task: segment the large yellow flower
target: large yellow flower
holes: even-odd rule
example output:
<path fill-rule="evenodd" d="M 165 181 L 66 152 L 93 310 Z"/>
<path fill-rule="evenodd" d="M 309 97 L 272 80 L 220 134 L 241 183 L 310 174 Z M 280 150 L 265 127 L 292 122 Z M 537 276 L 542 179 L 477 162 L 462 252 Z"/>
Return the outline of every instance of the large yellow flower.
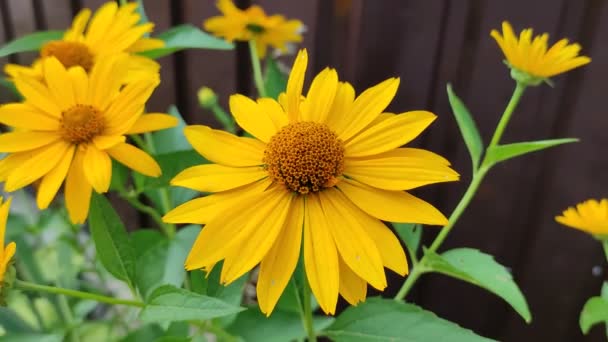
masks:
<path fill-rule="evenodd" d="M 585 56 L 578 56 L 581 46 L 577 44 L 568 44 L 568 39 L 562 39 L 548 49 L 548 34 L 545 33 L 532 39 L 533 31 L 529 28 L 522 31 L 518 39 L 509 23 L 505 21 L 502 24 L 502 35 L 496 30 L 491 30 L 491 35 L 496 41 L 503 52 L 509 65 L 519 71 L 527 74 L 534 78 L 545 79 L 581 66 L 589 63 L 591 59 Z"/>
<path fill-rule="evenodd" d="M 427 184 L 458 180 L 458 174 L 450 168 L 447 160 L 431 152 L 414 148 L 399 148 L 419 135 L 436 117 L 428 111 L 415 111 L 398 114 L 382 113 L 396 93 L 399 79 L 391 78 L 367 90 L 356 98 L 352 85 L 339 81 L 335 70 L 327 68 L 314 79 L 305 98 L 302 92 L 308 54 L 303 50 L 298 55 L 280 103 L 270 98 L 261 98 L 256 102 L 242 95 L 233 95 L 230 99 L 230 109 L 238 124 L 254 138 L 239 137 L 203 126 L 188 126 L 184 133 L 196 151 L 215 164 L 195 166 L 183 171 L 172 180 L 172 184 L 214 194 L 187 202 L 168 213 L 164 218 L 167 222 L 205 224 L 186 261 L 186 268 L 209 270 L 222 259 L 221 283 L 230 283 L 261 263 L 257 292 L 260 307 L 263 312 L 270 314 L 296 267 L 302 243 L 306 274 L 312 290 L 324 312 L 334 314 L 339 292 L 350 303 L 355 304 L 365 299 L 367 283 L 380 290 L 387 286 L 384 266 L 404 276 L 408 271 L 406 257 L 398 240 L 380 220 L 445 225 L 447 219 L 434 207 L 404 191 Z"/>
<path fill-rule="evenodd" d="M 161 171 L 157 163 L 145 152 L 125 142 L 125 135 L 140 133 L 162 129 L 176 125 L 178 120 L 166 114 L 142 114 L 147 100 L 159 81 L 147 78 L 124 85 L 124 76 L 128 68 L 128 57 L 114 54 L 98 61 L 88 75 L 82 67 L 65 68 L 54 56 L 42 61 L 43 81 L 22 74 L 14 79 L 15 85 L 24 98 L 24 103 L 10 103 L 0 107 L 0 123 L 15 127 L 14 131 L 0 135 L 0 151 L 11 154 L 0 162 L 0 181 L 5 181 L 5 191 L 13 191 L 39 180 L 37 203 L 40 209 L 47 208 L 65 179 L 65 200 L 71 220 L 76 223 L 82 223 L 87 217 L 92 188 L 99 192 L 106 192 L 109 188 L 112 170 L 111 157 L 136 171 L 149 176 L 159 176 Z"/>
<path fill-rule="evenodd" d="M 91 9 L 82 9 L 74 19 L 71 27 L 65 32 L 63 39 L 46 43 L 40 50 L 40 58 L 34 62 L 31 67 L 9 64 L 5 65 L 5 71 L 9 76 L 14 77 L 21 73 L 36 77 L 42 78 L 42 60 L 47 57 L 54 56 L 67 68 L 75 66 L 80 66 L 89 72 L 97 61 L 103 59 L 106 55 L 124 52 L 130 53 L 128 60 L 129 65 L 127 82 L 140 78 L 145 74 L 153 75 L 159 71 L 159 64 L 148 58 L 136 55 L 133 53 L 164 47 L 163 40 L 143 37 L 153 30 L 154 24 L 150 23 L 139 24 L 140 16 L 137 12 L 137 3 L 129 3 L 119 7 L 116 2 L 112 1 L 106 3 L 97 10 L 90 21 Z"/>
<path fill-rule="evenodd" d="M 591 199 L 584 202 L 577 204 L 576 208 L 570 207 L 564 211 L 561 216 L 555 216 L 556 221 L 564 225 L 584 231 L 593 235 L 599 236 L 608 237 L 608 199 L 603 199 L 600 201 L 593 199 Z"/>
<path fill-rule="evenodd" d="M 277 15 L 267 16 L 262 8 L 256 5 L 252 6 L 245 10 L 241 10 L 236 7 L 231 0 L 219 0 L 217 4 L 218 9 L 222 12 L 223 16 L 218 16 L 207 19 L 204 23 L 204 28 L 217 36 L 224 38 L 229 41 L 248 41 L 254 39 L 256 44 L 258 55 L 263 58 L 269 45 L 283 52 L 288 51 L 288 43 L 302 41 L 302 37 L 300 33 L 303 28 L 302 22 L 298 20 L 287 20 L 281 15 Z"/>
<path fill-rule="evenodd" d="M 3 202 L 3 199 L 0 195 L 0 289 L 2 288 L 6 271 L 9 264 L 16 251 L 16 246 L 15 242 L 11 242 L 5 248 L 5 239 L 6 225 L 10 207 L 12 198 L 10 198 L 6 201 Z"/>

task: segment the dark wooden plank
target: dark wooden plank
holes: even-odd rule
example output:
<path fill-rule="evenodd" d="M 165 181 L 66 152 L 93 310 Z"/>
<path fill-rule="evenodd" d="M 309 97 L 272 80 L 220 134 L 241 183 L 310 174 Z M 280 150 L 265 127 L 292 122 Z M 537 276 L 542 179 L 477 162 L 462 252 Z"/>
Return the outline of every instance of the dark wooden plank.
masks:
<path fill-rule="evenodd" d="M 36 31 L 36 26 L 34 14 L 33 5 L 31 1 L 15 0 L 5 0 L 7 8 L 11 18 L 12 30 L 14 37 L 19 37 Z M 20 64 L 30 64 L 36 57 L 37 53 L 22 53 L 17 55 L 16 62 Z"/>
<path fill-rule="evenodd" d="M 73 16 L 72 9 L 72 3 L 68 0 L 45 1 L 35 0 L 34 4 L 40 8 L 40 12 L 44 17 L 44 29 L 53 30 L 63 30 L 67 29 L 71 22 Z"/>

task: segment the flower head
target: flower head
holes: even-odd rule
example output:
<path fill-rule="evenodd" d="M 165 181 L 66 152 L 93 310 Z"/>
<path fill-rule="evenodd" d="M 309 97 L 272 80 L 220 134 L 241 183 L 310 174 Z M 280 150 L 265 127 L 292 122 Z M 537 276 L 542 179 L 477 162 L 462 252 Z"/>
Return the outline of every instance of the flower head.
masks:
<path fill-rule="evenodd" d="M 590 199 L 576 205 L 576 208 L 570 207 L 564 211 L 561 216 L 555 216 L 556 221 L 564 225 L 581 230 L 598 237 L 607 238 L 608 236 L 608 199 L 603 199 L 600 201 L 594 199 Z"/>
<path fill-rule="evenodd" d="M 585 56 L 579 56 L 581 46 L 577 44 L 568 44 L 568 39 L 562 39 L 549 48 L 547 44 L 548 40 L 548 33 L 533 37 L 533 31 L 529 28 L 524 30 L 520 33 L 519 38 L 515 35 L 511 26 L 507 21 L 502 22 L 502 35 L 496 30 L 491 30 L 491 36 L 495 39 L 505 56 L 508 64 L 512 69 L 512 75 L 516 80 L 532 85 L 536 85 L 549 78 L 589 63 L 591 59 Z"/>
<path fill-rule="evenodd" d="M 14 241 L 5 246 L 5 239 L 6 225 L 10 207 L 11 203 L 11 198 L 3 202 L 3 198 L 0 196 L 0 289 L 3 287 L 5 276 L 8 266 L 12 259 L 16 251 L 16 245 Z"/>
<path fill-rule="evenodd" d="M 0 162 L 0 181 L 5 181 L 5 191 L 14 191 L 40 179 L 37 196 L 38 207 L 43 209 L 48 206 L 65 179 L 65 201 L 71 220 L 75 223 L 82 223 L 87 218 L 92 188 L 99 193 L 108 191 L 112 172 L 112 158 L 142 174 L 155 177 L 160 175 L 161 171 L 157 163 L 145 152 L 125 142 L 125 135 L 142 133 L 171 127 L 177 125 L 177 119 L 166 114 L 143 114 L 145 103 L 158 83 L 158 79 L 143 78 L 124 86 L 123 80 L 129 64 L 128 57 L 121 55 L 113 55 L 97 61 L 88 75 L 81 66 L 67 68 L 55 57 L 46 58 L 42 63 L 42 81 L 22 74 L 13 79 L 17 88 L 24 98 L 23 103 L 10 103 L 0 107 L 0 123 L 15 127 L 14 131 L 0 135 L 0 151 L 10 154 Z"/>
<path fill-rule="evenodd" d="M 222 12 L 223 16 L 218 16 L 207 19 L 204 23 L 204 28 L 217 36 L 224 38 L 229 41 L 244 41 L 255 40 L 258 54 L 262 59 L 265 56 L 267 47 L 271 46 L 283 52 L 288 51 L 288 43 L 302 41 L 302 37 L 300 33 L 303 28 L 302 22 L 298 20 L 287 20 L 281 15 L 275 15 L 267 16 L 262 8 L 256 5 L 252 6 L 245 10 L 238 9 L 231 0 L 219 0 L 217 4 L 218 9 Z"/>
<path fill-rule="evenodd" d="M 91 18 L 91 9 L 84 9 L 79 12 L 74 19 L 71 26 L 65 33 L 61 40 L 47 42 L 40 50 L 40 56 L 31 67 L 9 64 L 5 66 L 5 72 L 12 77 L 22 73 L 42 79 L 42 60 L 52 56 L 56 58 L 67 68 L 78 66 L 82 67 L 85 71 L 90 72 L 95 64 L 107 55 L 128 52 L 128 75 L 126 82 L 139 78 L 146 74 L 154 75 L 159 69 L 159 65 L 153 60 L 133 54 L 135 53 L 163 47 L 164 43 L 162 40 L 144 37 L 153 30 L 154 24 L 150 23 L 139 24 L 140 16 L 137 11 L 137 3 L 129 3 L 119 7 L 114 0 L 106 3 L 97 10 Z"/>
<path fill-rule="evenodd" d="M 352 305 L 365 300 L 367 283 L 382 291 L 387 285 L 384 266 L 404 276 L 408 271 L 406 257 L 398 239 L 380 220 L 444 225 L 448 221 L 436 208 L 404 191 L 428 184 L 458 180 L 459 176 L 444 158 L 423 149 L 399 147 L 416 138 L 436 117 L 428 111 L 415 111 L 397 114 L 383 112 L 397 92 L 399 79 L 390 78 L 356 96 L 352 85 L 339 81 L 335 70 L 327 68 L 315 77 L 305 98 L 302 93 L 308 53 L 304 50 L 298 54 L 288 81 L 287 89 L 278 102 L 269 98 L 253 100 L 241 95 L 230 97 L 230 109 L 238 124 L 254 138 L 239 137 L 203 126 L 188 126 L 184 133 L 196 150 L 214 164 L 194 166 L 181 172 L 172 180 L 172 184 L 214 194 L 187 202 L 168 213 L 164 218 L 167 222 L 205 224 L 186 261 L 186 269 L 210 270 L 223 259 L 221 282 L 230 283 L 260 263 L 257 294 L 261 311 L 270 314 L 296 267 L 302 246 L 307 279 L 322 309 L 328 313 L 334 313 L 339 293 Z"/>

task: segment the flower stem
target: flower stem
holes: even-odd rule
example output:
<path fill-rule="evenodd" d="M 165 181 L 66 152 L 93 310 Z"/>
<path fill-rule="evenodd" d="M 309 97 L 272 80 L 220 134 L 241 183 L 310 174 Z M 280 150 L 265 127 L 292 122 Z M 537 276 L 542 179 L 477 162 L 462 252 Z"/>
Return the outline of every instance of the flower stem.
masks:
<path fill-rule="evenodd" d="M 17 280 L 16 280 L 14 284 L 16 288 L 26 291 L 42 292 L 63 295 L 77 298 L 93 300 L 99 302 L 116 305 L 124 305 L 138 307 L 144 307 L 144 302 L 115 298 L 86 292 L 63 288 L 43 285 Z"/>
<path fill-rule="evenodd" d="M 313 321 L 313 316 L 311 304 L 311 290 L 305 275 L 304 275 L 302 299 L 303 313 L 302 317 L 304 326 L 308 337 L 308 342 L 317 342 L 316 335 L 314 330 Z"/>
<path fill-rule="evenodd" d="M 257 89 L 259 97 L 266 97 L 266 92 L 262 75 L 260 61 L 257 51 L 255 39 L 254 41 L 253 39 L 249 41 L 249 47 L 252 66 L 254 75 L 254 79 L 255 85 Z"/>
<path fill-rule="evenodd" d="M 486 154 L 479 168 L 474 170 L 471 182 L 463 196 L 449 218 L 447 225 L 443 227 L 427 251 L 432 253 L 437 251 L 472 200 L 485 176 L 493 165 L 487 158 Z M 510 100 L 500 120 L 494 133 L 488 148 L 498 145 L 506 127 L 526 88 L 526 85 L 518 82 Z M 426 258 L 426 253 L 414 267 L 404 283 L 394 298 L 395 300 L 400 301 L 404 299 L 420 276 L 427 271 Z M 607 252 L 607 259 L 608 257 L 608 249 Z"/>

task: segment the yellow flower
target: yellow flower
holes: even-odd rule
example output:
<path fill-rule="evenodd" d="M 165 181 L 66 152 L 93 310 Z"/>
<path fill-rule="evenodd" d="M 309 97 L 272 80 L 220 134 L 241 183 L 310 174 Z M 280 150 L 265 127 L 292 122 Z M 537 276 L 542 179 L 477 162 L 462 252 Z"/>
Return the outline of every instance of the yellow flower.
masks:
<path fill-rule="evenodd" d="M 303 49 L 298 55 L 288 80 L 287 89 L 278 102 L 267 97 L 254 101 L 242 95 L 233 95 L 230 99 L 230 109 L 238 124 L 254 138 L 239 137 L 203 126 L 188 126 L 184 134 L 199 153 L 213 163 L 188 168 L 173 178 L 171 184 L 214 194 L 187 202 L 169 212 L 164 218 L 167 222 L 205 224 L 186 261 L 186 268 L 209 270 L 222 259 L 221 283 L 230 283 L 261 263 L 257 292 L 261 311 L 270 314 L 296 267 L 302 246 L 307 279 L 322 309 L 329 314 L 334 314 L 339 292 L 351 304 L 365 300 L 367 283 L 380 290 L 387 286 L 384 266 L 403 276 L 409 271 L 406 258 L 398 238 L 379 220 L 444 225 L 447 219 L 431 205 L 404 191 L 428 184 L 458 180 L 458 174 L 450 168 L 447 160 L 431 152 L 414 148 L 399 148 L 421 133 L 437 117 L 428 111 L 413 111 L 397 115 L 383 112 L 397 92 L 399 79 L 391 78 L 367 90 L 356 98 L 352 85 L 339 81 L 335 70 L 327 68 L 315 77 L 306 96 L 302 92 L 308 56 Z"/>
<path fill-rule="evenodd" d="M 5 66 L 5 72 L 13 78 L 22 73 L 42 79 L 42 60 L 47 57 L 54 56 L 67 68 L 75 66 L 82 66 L 88 73 L 98 61 L 108 55 L 125 52 L 129 53 L 128 63 L 129 67 L 126 82 L 140 78 L 144 75 L 149 74 L 153 75 L 159 71 L 159 64 L 148 58 L 136 55 L 134 53 L 160 48 L 165 45 L 162 40 L 143 37 L 153 30 L 154 24 L 150 23 L 139 24 L 140 16 L 137 12 L 137 3 L 129 3 L 119 7 L 114 0 L 106 3 L 97 10 L 90 21 L 91 9 L 82 9 L 74 19 L 71 27 L 65 32 L 63 39 L 46 43 L 40 50 L 40 58 L 35 61 L 31 67 L 9 64 Z"/>
<path fill-rule="evenodd" d="M 15 242 L 11 242 L 5 248 L 5 239 L 6 225 L 10 207 L 12 199 L 10 197 L 7 201 L 3 202 L 3 199 L 0 195 L 0 263 L 0 288 L 2 288 L 6 271 L 9 264 L 16 251 L 16 246 Z"/>
<path fill-rule="evenodd" d="M 235 40 L 244 41 L 255 40 L 258 55 L 261 59 L 265 56 L 267 47 L 271 46 L 283 52 L 288 52 L 288 43 L 302 41 L 302 37 L 300 33 L 303 28 L 302 22 L 298 20 L 287 20 L 281 15 L 277 15 L 267 16 L 262 8 L 256 5 L 252 6 L 245 10 L 241 10 L 236 7 L 231 0 L 219 0 L 217 4 L 218 9 L 222 12 L 223 16 L 218 16 L 207 19 L 204 23 L 204 28 L 208 31 L 231 42 Z"/>
<path fill-rule="evenodd" d="M 496 41 L 503 52 L 509 65 L 516 70 L 515 73 L 519 72 L 525 74 L 518 76 L 523 77 L 528 76 L 532 84 L 536 84 L 545 79 L 581 66 L 589 63 L 591 59 L 585 56 L 578 56 L 581 46 L 577 44 L 568 44 L 568 39 L 561 39 L 548 49 L 548 33 L 532 38 L 533 33 L 532 29 L 525 29 L 520 33 L 519 40 L 515 34 L 511 26 L 507 21 L 502 22 L 502 35 L 496 30 L 491 30 L 491 35 Z"/>
<path fill-rule="evenodd" d="M 142 133 L 171 127 L 177 124 L 177 120 L 166 114 L 143 114 L 145 103 L 158 83 L 158 79 L 144 79 L 122 86 L 123 74 L 128 70 L 128 58 L 123 55 L 112 55 L 98 61 L 88 75 L 82 67 L 65 68 L 55 57 L 46 58 L 42 63 L 43 81 L 23 75 L 14 78 L 15 85 L 24 98 L 24 103 L 10 103 L 0 107 L 0 123 L 15 127 L 14 131 L 0 135 L 0 151 L 11 154 L 0 162 L 0 181 L 5 181 L 5 191 L 14 191 L 40 179 L 36 201 L 40 209 L 47 208 L 65 179 L 65 201 L 71 220 L 75 223 L 83 223 L 87 216 L 92 188 L 101 194 L 109 189 L 112 170 L 112 158 L 140 173 L 155 177 L 160 175 L 161 171 L 157 163 L 145 152 L 125 142 L 125 135 Z"/>
<path fill-rule="evenodd" d="M 591 199 L 584 202 L 577 204 L 576 208 L 570 207 L 564 211 L 561 216 L 555 216 L 556 221 L 564 225 L 581 230 L 593 235 L 600 236 L 608 236 L 608 199 L 603 199 L 600 201 L 593 199 Z"/>

